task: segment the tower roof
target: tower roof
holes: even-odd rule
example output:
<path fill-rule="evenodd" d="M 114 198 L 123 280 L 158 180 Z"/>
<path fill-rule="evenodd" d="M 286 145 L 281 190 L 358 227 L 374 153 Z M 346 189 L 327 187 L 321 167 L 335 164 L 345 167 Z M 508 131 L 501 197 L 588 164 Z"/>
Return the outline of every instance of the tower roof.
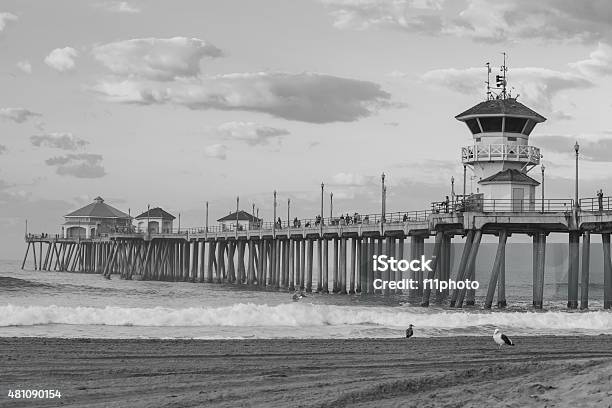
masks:
<path fill-rule="evenodd" d="M 159 207 L 156 207 L 144 212 L 136 217 L 134 218 L 138 219 L 155 218 L 160 218 L 163 220 L 174 220 L 176 217 Z"/>
<path fill-rule="evenodd" d="M 67 217 L 82 217 L 103 218 L 107 218 L 130 219 L 131 217 L 123 212 L 105 203 L 101 197 L 96 197 L 93 203 L 87 205 L 64 216 Z"/>
<path fill-rule="evenodd" d="M 489 116 L 508 116 L 527 117 L 537 122 L 544 122 L 546 118 L 519 102 L 514 98 L 508 98 L 504 99 L 495 99 L 484 101 L 463 112 L 455 117 L 457 119 L 461 121 L 472 117 Z"/>
<path fill-rule="evenodd" d="M 243 210 L 239 210 L 238 213 L 234 212 L 217 220 L 218 222 L 231 221 L 237 221 L 235 220 L 242 221 L 257 222 L 261 221 L 259 218 L 255 217 L 251 214 L 250 214 Z"/>
<path fill-rule="evenodd" d="M 505 183 L 510 182 L 533 185 L 536 186 L 540 184 L 540 183 L 526 174 L 516 169 L 506 169 L 492 175 L 486 178 L 479 181 L 478 183 L 496 183 L 501 182 Z"/>

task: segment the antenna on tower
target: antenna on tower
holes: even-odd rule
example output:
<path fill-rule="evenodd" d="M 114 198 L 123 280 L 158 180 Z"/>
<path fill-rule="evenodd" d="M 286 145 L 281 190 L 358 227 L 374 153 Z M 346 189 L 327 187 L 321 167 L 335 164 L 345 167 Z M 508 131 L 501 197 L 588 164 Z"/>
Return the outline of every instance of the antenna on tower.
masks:
<path fill-rule="evenodd" d="M 492 98 L 490 83 L 490 78 L 491 70 L 490 63 L 488 62 L 485 64 L 487 68 L 487 79 L 486 83 L 487 87 L 486 98 L 487 100 L 491 100 Z"/>
<path fill-rule="evenodd" d="M 503 64 L 500 68 L 501 75 L 496 75 L 496 84 L 498 88 L 501 88 L 501 99 L 506 99 L 507 97 L 507 93 L 506 89 L 507 83 L 507 76 L 506 55 L 507 57 L 506 52 L 503 52 Z"/>

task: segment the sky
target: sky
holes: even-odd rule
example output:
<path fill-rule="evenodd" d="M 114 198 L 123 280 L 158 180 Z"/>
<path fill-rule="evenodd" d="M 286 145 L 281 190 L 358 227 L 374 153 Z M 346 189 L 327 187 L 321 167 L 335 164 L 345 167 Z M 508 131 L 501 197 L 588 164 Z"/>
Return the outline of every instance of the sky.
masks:
<path fill-rule="evenodd" d="M 549 119 L 532 132 L 530 144 L 542 148 L 547 197 L 568 198 L 573 196 L 573 144 L 578 141 L 581 147 L 581 196 L 592 197 L 599 188 L 610 195 L 612 162 L 612 100 L 612 3 L 606 0 L 583 1 L 559 0 L 489 2 L 482 0 L 383 0 L 63 1 L 3 0 L 0 9 L 0 259 L 19 259 L 24 251 L 25 219 L 30 232 L 59 232 L 64 215 L 102 196 L 107 203 L 135 216 L 151 205 L 181 216 L 182 226 L 203 226 L 205 204 L 208 200 L 212 221 L 235 209 L 237 196 L 247 212 L 255 204 L 264 220 L 272 220 L 274 189 L 278 192 L 279 214 L 286 214 L 287 199 L 291 199 L 291 217 L 310 218 L 319 213 L 321 184 L 325 183 L 325 213 L 329 212 L 329 193 L 334 193 L 334 213 L 380 211 L 380 174 L 386 173 L 388 211 L 421 210 L 450 193 L 452 176 L 458 193 L 462 188 L 461 147 L 472 143 L 470 132 L 453 117 L 484 99 L 487 61 L 496 73 L 506 51 L 509 87 L 518 100 Z M 539 180 L 538 167 L 530 175 Z"/>

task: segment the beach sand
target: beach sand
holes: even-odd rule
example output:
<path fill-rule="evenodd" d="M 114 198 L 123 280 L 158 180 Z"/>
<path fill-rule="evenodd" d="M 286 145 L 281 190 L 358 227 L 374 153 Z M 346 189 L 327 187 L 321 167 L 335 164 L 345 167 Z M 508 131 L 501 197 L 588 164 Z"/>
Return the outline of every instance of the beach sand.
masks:
<path fill-rule="evenodd" d="M 0 407 L 64 406 L 77 407 L 353 407 L 612 407 L 612 336 L 550 337 L 526 337 L 514 339 L 516 346 L 498 349 L 489 336 L 481 337 L 390 339 L 318 340 L 136 340 L 0 338 Z M 58 389 L 63 396 L 58 400 L 12 400 L 7 397 L 9 389 Z"/>

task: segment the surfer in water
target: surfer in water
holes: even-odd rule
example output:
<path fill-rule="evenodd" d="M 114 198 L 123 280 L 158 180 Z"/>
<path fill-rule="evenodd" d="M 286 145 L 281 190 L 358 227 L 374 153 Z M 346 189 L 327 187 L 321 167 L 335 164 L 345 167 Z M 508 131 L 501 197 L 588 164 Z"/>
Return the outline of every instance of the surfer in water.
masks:
<path fill-rule="evenodd" d="M 306 297 L 304 293 L 302 292 L 295 292 L 293 296 L 292 295 L 292 300 L 295 302 L 299 301 L 301 299 Z"/>

